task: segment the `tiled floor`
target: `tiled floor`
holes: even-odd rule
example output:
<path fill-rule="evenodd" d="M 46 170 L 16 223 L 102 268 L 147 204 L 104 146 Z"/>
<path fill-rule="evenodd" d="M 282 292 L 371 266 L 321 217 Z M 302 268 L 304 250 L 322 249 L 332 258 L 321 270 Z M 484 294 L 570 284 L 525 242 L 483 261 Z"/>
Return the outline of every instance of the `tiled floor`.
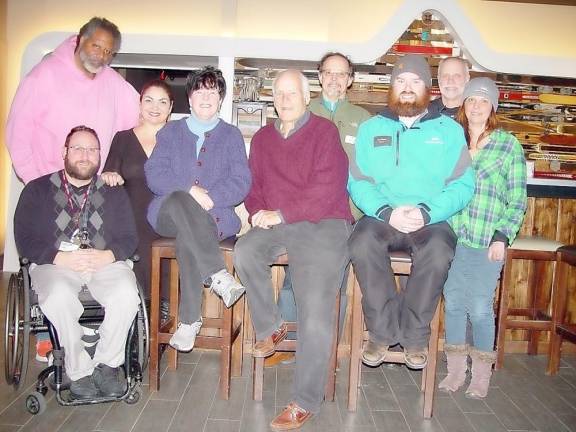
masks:
<path fill-rule="evenodd" d="M 544 375 L 545 358 L 514 355 L 507 357 L 505 369 L 495 373 L 489 395 L 484 401 L 468 400 L 461 392 L 449 395 L 437 391 L 432 420 L 424 420 L 421 415 L 420 374 L 399 366 L 374 368 L 364 368 L 358 411 L 352 414 L 346 410 L 347 381 L 346 364 L 339 370 L 336 402 L 324 404 L 321 412 L 300 430 L 305 431 L 347 431 L 351 432 L 402 431 L 484 431 L 488 432 L 509 431 L 576 431 L 576 357 L 567 357 L 563 361 L 560 373 L 556 378 Z M 263 402 L 253 402 L 251 397 L 250 362 L 246 357 L 243 376 L 233 379 L 230 401 L 219 400 L 217 392 L 219 363 L 217 353 L 205 351 L 182 355 L 177 371 L 164 370 L 159 393 L 149 394 L 147 384 L 143 385 L 141 400 L 135 405 L 119 403 L 73 408 L 59 406 L 49 390 L 47 411 L 37 417 L 26 413 L 24 402 L 26 395 L 34 389 L 34 377 L 43 366 L 31 359 L 26 385 L 17 392 L 2 381 L 0 385 L 0 431 L 125 431 L 248 432 L 269 431 L 268 424 L 276 412 L 289 401 L 293 366 L 284 366 L 266 370 Z M 438 379 L 445 374 L 445 362 L 439 361 Z M 2 312 L 3 316 L 4 289 L 2 290 Z"/>

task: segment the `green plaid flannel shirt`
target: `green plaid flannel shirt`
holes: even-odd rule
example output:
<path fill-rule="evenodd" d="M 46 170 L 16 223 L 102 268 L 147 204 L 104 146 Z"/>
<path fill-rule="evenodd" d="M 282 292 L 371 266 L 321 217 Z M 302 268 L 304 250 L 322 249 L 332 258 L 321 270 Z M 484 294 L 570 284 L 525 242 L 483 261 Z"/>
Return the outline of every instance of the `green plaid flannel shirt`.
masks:
<path fill-rule="evenodd" d="M 511 244 L 522 224 L 527 205 L 526 178 L 526 164 L 522 147 L 516 138 L 511 134 L 503 130 L 496 130 L 491 133 L 488 143 L 476 153 L 472 165 L 476 173 L 476 184 L 473 198 L 465 208 L 451 218 L 449 222 L 457 236 L 460 243 L 467 246 L 477 248 L 487 248 L 490 244 L 496 230 L 505 235 Z"/>

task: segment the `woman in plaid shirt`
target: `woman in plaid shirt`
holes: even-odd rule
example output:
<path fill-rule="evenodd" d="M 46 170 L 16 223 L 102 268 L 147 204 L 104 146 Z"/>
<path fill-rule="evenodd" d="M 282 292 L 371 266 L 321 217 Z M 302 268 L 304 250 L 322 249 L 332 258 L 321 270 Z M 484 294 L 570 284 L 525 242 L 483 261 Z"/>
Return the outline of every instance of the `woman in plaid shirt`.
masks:
<path fill-rule="evenodd" d="M 448 376 L 438 385 L 442 390 L 455 391 L 463 385 L 466 377 L 468 354 L 472 359 L 472 380 L 466 392 L 467 397 L 482 398 L 486 396 L 496 355 L 494 349 L 495 327 L 493 309 L 494 294 L 505 256 L 506 247 L 513 241 L 522 223 L 527 204 L 526 185 L 526 165 L 522 147 L 513 135 L 499 128 L 495 112 L 498 105 L 499 90 L 493 81 L 487 78 L 475 78 L 468 83 L 464 92 L 464 102 L 457 115 L 457 119 L 464 129 L 476 174 L 476 184 L 474 196 L 466 208 L 451 218 L 450 223 L 459 240 L 444 289 L 446 340 L 445 351 L 448 363 Z M 466 346 L 466 330 L 467 316 L 472 323 L 474 347 Z"/>

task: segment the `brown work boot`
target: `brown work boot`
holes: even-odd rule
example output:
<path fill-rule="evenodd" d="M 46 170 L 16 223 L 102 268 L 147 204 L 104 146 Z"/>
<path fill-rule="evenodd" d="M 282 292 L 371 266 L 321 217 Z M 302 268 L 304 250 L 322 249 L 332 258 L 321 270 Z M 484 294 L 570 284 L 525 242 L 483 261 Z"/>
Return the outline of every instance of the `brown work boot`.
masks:
<path fill-rule="evenodd" d="M 366 365 L 375 367 L 378 366 L 386 360 L 386 356 L 388 352 L 388 345 L 380 344 L 369 340 L 362 354 L 362 360 Z"/>
<path fill-rule="evenodd" d="M 404 349 L 405 360 L 405 364 L 410 368 L 416 370 L 424 369 L 427 364 L 428 350 L 427 348 L 419 349 L 408 349 Z"/>
<path fill-rule="evenodd" d="M 300 407 L 295 402 L 291 402 L 269 425 L 275 430 L 290 430 L 299 428 L 308 420 L 312 417 L 312 413 Z"/>
<path fill-rule="evenodd" d="M 264 362 L 264 367 L 268 368 L 277 366 L 280 364 L 284 365 L 291 364 L 295 362 L 295 353 L 291 352 L 276 352 L 271 356 L 267 357 Z"/>
<path fill-rule="evenodd" d="M 267 357 L 275 353 L 275 349 L 278 344 L 283 340 L 284 340 L 287 334 L 287 328 L 285 323 L 281 323 L 283 324 L 271 335 L 263 340 L 256 342 L 253 348 L 253 357 Z"/>

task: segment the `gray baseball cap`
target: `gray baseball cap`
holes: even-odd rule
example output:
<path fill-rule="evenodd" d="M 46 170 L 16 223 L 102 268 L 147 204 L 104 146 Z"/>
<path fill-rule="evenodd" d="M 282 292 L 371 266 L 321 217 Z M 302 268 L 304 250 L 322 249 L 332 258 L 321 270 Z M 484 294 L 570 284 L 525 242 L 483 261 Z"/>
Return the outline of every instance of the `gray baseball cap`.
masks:
<path fill-rule="evenodd" d="M 494 81 L 488 78 L 484 77 L 478 77 L 472 79 L 466 84 L 463 95 L 464 100 L 471 96 L 477 96 L 485 98 L 489 100 L 492 104 L 495 112 L 498 108 L 499 94 L 499 90 Z"/>
<path fill-rule="evenodd" d="M 424 82 L 427 88 L 431 87 L 432 82 L 430 68 L 424 56 L 409 54 L 398 59 L 394 65 L 391 75 L 391 84 L 393 85 L 394 82 L 399 75 L 405 72 L 410 72 L 419 76 Z"/>

